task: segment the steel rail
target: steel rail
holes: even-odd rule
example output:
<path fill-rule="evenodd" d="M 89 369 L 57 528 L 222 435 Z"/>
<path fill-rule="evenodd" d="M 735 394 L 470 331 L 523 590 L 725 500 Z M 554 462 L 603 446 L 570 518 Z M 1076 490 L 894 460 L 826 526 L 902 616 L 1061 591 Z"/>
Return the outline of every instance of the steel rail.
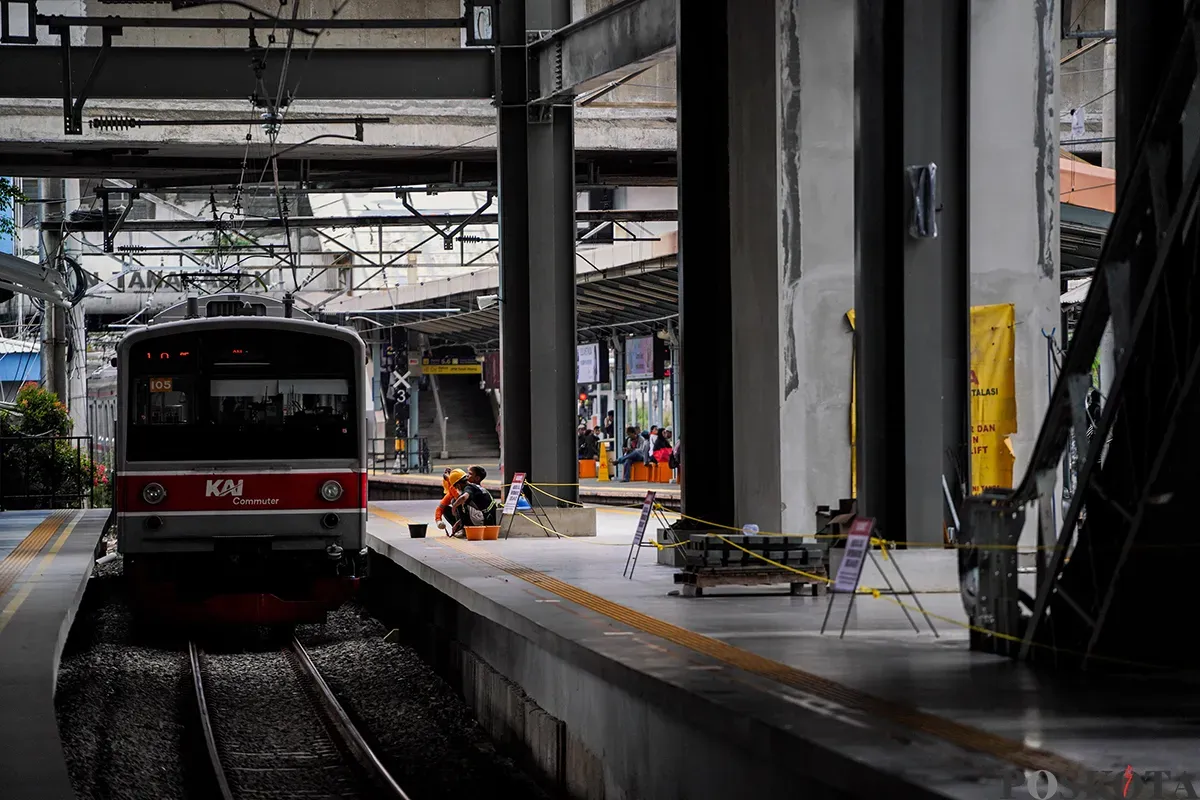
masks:
<path fill-rule="evenodd" d="M 227 780 L 217 748 L 213 729 L 206 701 L 200 664 L 200 651 L 194 642 L 189 641 L 188 648 L 199 718 L 206 748 L 221 800 L 235 800 Z"/>
<path fill-rule="evenodd" d="M 294 636 L 290 645 L 291 653 L 314 687 L 331 723 L 367 774 L 390 796 L 402 800 L 410 800 L 372 750 L 354 724 L 312 661 L 303 645 Z"/>

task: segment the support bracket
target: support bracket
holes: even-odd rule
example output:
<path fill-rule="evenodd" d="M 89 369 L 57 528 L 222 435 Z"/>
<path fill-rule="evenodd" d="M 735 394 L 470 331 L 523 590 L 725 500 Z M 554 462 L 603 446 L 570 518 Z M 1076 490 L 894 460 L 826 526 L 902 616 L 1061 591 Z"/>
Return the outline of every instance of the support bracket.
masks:
<path fill-rule="evenodd" d="M 444 229 L 424 215 L 411 204 L 407 192 L 402 191 L 395 194 L 401 201 L 403 206 L 414 216 L 421 220 L 443 240 L 443 249 L 451 252 L 454 248 L 454 240 L 466 227 L 474 222 L 478 217 L 489 209 L 495 200 L 495 193 L 489 190 L 484 204 L 478 208 L 467 218 L 458 225 L 452 228 L 448 226 Z"/>
<path fill-rule="evenodd" d="M 105 27 L 102 31 L 102 43 L 86 79 L 75 96 L 74 91 L 71 64 L 71 27 L 53 26 L 49 33 L 60 36 L 64 121 L 64 131 L 66 135 L 83 135 L 82 115 L 83 107 L 96 80 L 111 50 L 113 35 L 122 35 L 122 29 Z"/>

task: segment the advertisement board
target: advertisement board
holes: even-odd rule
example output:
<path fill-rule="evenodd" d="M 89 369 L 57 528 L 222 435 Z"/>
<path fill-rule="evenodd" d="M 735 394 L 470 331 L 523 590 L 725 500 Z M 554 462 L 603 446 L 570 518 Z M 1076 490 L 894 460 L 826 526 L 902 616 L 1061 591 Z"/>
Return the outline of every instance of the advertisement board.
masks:
<path fill-rule="evenodd" d="M 655 367 L 656 355 L 659 348 L 656 348 L 656 338 L 651 336 L 626 339 L 625 343 L 626 353 L 626 379 L 631 381 L 640 380 L 652 380 L 658 377 Z"/>
<path fill-rule="evenodd" d="M 593 343 L 577 345 L 577 383 L 584 384 L 596 383 L 600 382 L 599 371 L 599 343 Z"/>
<path fill-rule="evenodd" d="M 609 353 L 607 347 L 598 342 L 577 345 L 577 384 L 590 384 L 607 383 L 609 379 Z"/>

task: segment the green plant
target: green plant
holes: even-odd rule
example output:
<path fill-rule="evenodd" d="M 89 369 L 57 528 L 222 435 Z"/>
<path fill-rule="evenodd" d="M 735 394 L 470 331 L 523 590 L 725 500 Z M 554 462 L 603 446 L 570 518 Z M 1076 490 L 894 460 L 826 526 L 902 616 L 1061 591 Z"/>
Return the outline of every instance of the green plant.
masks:
<path fill-rule="evenodd" d="M 0 433 L 5 439 L 0 444 L 0 498 L 7 509 L 80 507 L 89 500 L 98 507 L 111 501 L 110 478 L 102 465 L 93 465 L 84 447 L 86 440 L 69 438 L 72 424 L 68 410 L 51 391 L 31 384 L 21 389 L 16 398 L 15 413 L 0 413 Z"/>
<path fill-rule="evenodd" d="M 15 206 L 28 200 L 26 196 L 6 178 L 0 178 L 0 234 L 15 236 L 17 232 L 12 213 L 5 213 L 15 211 Z"/>

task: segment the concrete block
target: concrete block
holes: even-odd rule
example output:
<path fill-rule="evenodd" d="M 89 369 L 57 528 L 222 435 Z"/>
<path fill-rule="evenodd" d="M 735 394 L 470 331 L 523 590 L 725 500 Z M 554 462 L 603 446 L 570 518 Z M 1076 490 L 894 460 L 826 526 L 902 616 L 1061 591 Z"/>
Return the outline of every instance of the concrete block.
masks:
<path fill-rule="evenodd" d="M 543 528 L 548 526 L 562 536 L 581 537 L 595 537 L 597 529 L 595 508 L 560 508 L 548 507 L 535 512 L 523 512 L 523 516 L 517 516 L 511 520 L 511 528 L 508 518 L 502 521 L 501 535 L 522 538 L 554 537 Z M 545 521 L 548 516 L 550 524 Z"/>
<path fill-rule="evenodd" d="M 657 551 L 657 564 L 681 568 L 685 565 L 685 558 L 682 547 L 670 547 Z M 656 541 L 661 544 L 668 545 L 675 543 L 673 532 L 667 529 L 659 528 L 656 535 Z"/>

